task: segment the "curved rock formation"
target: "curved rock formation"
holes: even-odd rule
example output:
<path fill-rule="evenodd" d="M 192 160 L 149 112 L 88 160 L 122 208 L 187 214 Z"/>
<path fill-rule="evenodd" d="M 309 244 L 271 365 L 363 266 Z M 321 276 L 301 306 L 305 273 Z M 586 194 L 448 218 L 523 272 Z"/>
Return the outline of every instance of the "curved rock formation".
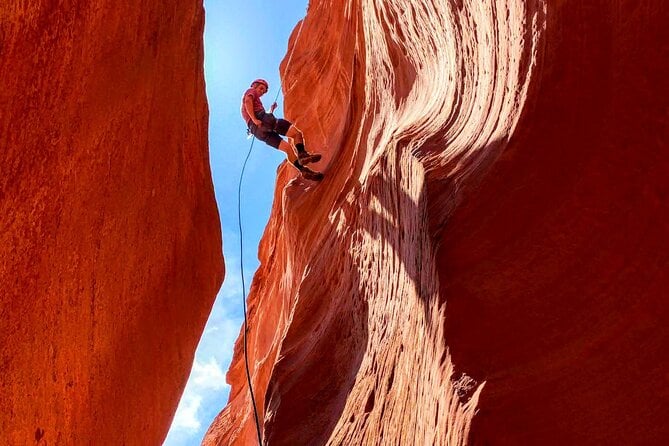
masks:
<path fill-rule="evenodd" d="M 164 439 L 189 372 L 195 349 L 223 275 L 220 229 L 208 164 L 207 122 L 208 116 L 204 87 L 202 38 L 204 14 L 201 4 L 171 0 L 142 5 L 109 1 L 32 1 L 3 3 L 0 12 L 0 284 L 0 445 L 157 445 Z"/>
<path fill-rule="evenodd" d="M 311 147 L 323 149 L 326 178 L 320 185 L 301 181 L 288 166 L 280 169 L 272 215 L 260 247 L 261 264 L 249 297 L 249 359 L 267 445 L 488 444 L 657 444 L 668 437 L 666 375 L 669 360 L 666 331 L 669 253 L 667 77 L 667 7 L 661 0 L 573 2 L 503 0 L 400 2 L 395 0 L 327 2 L 312 0 L 305 20 L 293 31 L 291 64 L 282 66 L 288 116 L 304 129 Z M 239 340 L 227 379 L 233 385 L 229 403 L 210 428 L 203 445 L 254 444 L 255 433 L 243 365 L 242 346 Z"/>

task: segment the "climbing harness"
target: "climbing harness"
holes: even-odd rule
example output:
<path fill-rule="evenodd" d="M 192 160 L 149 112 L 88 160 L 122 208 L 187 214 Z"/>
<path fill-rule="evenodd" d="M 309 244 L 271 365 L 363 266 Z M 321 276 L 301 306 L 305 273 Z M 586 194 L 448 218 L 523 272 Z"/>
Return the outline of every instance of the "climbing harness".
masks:
<path fill-rule="evenodd" d="M 246 298 L 246 292 L 243 263 L 243 237 L 241 215 L 241 196 L 242 182 L 245 169 L 252 150 L 255 139 L 255 135 L 253 135 L 249 149 L 242 167 L 238 185 L 238 221 L 240 236 L 240 268 L 242 285 L 244 317 L 244 335 L 243 339 L 244 345 L 244 354 L 246 375 L 253 408 L 255 423 L 259 446 L 263 446 L 261 429 L 258 412 L 254 395 L 248 360 L 247 343 L 247 334 L 248 328 Z M 293 53 L 297 45 L 301 33 L 305 18 L 302 18 L 295 43 L 290 53 L 286 67 L 286 72 L 290 64 Z M 280 83 L 274 102 L 275 104 L 282 89 Z"/>

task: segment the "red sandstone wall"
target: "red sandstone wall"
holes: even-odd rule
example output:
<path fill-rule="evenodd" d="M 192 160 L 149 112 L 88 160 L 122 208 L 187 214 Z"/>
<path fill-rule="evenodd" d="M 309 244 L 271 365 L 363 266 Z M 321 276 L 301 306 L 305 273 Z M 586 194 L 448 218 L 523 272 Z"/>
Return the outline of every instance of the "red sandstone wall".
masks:
<path fill-rule="evenodd" d="M 537 104 L 524 115 L 505 152 L 478 188 L 468 193 L 440 236 L 441 248 L 437 256 L 442 298 L 447 301 L 446 338 L 456 366 L 487 381 L 472 428 L 471 444 L 618 445 L 661 445 L 669 439 L 669 379 L 669 299 L 669 107 L 669 83 L 665 74 L 669 53 L 669 6 L 665 2 L 597 1 L 548 4 L 543 68 L 532 98 Z"/>
<path fill-rule="evenodd" d="M 249 357 L 267 445 L 517 444 L 661 444 L 669 435 L 667 424 L 667 301 L 669 254 L 668 199 L 669 175 L 666 60 L 668 55 L 667 8 L 662 1 L 453 1 L 409 2 L 360 0 L 335 3 L 312 1 L 299 40 L 295 31 L 290 45 L 296 47 L 291 66 L 283 66 L 287 113 L 305 131 L 310 147 L 323 150 L 326 179 L 317 185 L 296 179 L 288 166 L 280 170 L 272 215 L 260 247 L 261 264 L 249 295 Z M 243 366 L 242 345 L 238 342 L 227 380 L 233 385 L 229 403 L 210 428 L 203 445 L 254 444 L 255 434 Z"/>
<path fill-rule="evenodd" d="M 164 439 L 190 368 L 194 351 L 223 274 L 219 225 L 208 165 L 207 126 L 208 115 L 203 80 L 203 8 L 198 2 L 163 1 L 146 4 L 103 1 L 11 1 L 0 6 L 0 439 L 2 445 L 157 445 Z"/>

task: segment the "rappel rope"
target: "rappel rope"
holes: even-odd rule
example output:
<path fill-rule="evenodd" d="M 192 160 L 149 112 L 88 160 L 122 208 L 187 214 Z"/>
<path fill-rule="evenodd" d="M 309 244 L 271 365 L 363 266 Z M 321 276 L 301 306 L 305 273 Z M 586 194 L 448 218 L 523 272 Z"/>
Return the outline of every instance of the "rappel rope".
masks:
<path fill-rule="evenodd" d="M 255 139 L 255 135 L 253 135 L 249 149 L 242 167 L 238 185 L 238 219 L 240 238 L 240 268 L 242 285 L 244 317 L 244 334 L 243 338 L 244 346 L 244 354 L 246 374 L 254 415 L 255 423 L 259 446 L 263 446 L 261 429 L 258 412 L 254 395 L 248 360 L 247 348 L 247 336 L 248 326 L 246 300 L 246 292 L 243 262 L 243 236 L 241 214 L 241 196 L 242 182 L 245 169 L 252 150 Z M 289 56 L 286 66 L 286 73 L 291 62 L 293 53 L 297 45 L 302 29 L 303 24 L 305 19 L 303 18 L 301 22 L 295 42 Z M 281 85 L 280 83 L 273 103 L 276 103 L 281 92 Z"/>

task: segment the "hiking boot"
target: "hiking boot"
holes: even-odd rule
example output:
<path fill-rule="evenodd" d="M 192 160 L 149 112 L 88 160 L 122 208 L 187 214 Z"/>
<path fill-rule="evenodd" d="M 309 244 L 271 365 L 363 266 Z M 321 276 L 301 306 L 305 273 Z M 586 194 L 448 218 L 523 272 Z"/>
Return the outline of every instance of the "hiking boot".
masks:
<path fill-rule="evenodd" d="M 322 180 L 324 176 L 323 174 L 319 172 L 315 172 L 310 169 L 306 167 L 301 167 L 300 171 L 303 177 L 308 180 L 315 181 L 320 181 Z"/>
<path fill-rule="evenodd" d="M 305 151 L 298 154 L 298 158 L 299 162 L 303 165 L 320 161 L 322 155 L 318 154 L 309 154 L 309 153 Z"/>

